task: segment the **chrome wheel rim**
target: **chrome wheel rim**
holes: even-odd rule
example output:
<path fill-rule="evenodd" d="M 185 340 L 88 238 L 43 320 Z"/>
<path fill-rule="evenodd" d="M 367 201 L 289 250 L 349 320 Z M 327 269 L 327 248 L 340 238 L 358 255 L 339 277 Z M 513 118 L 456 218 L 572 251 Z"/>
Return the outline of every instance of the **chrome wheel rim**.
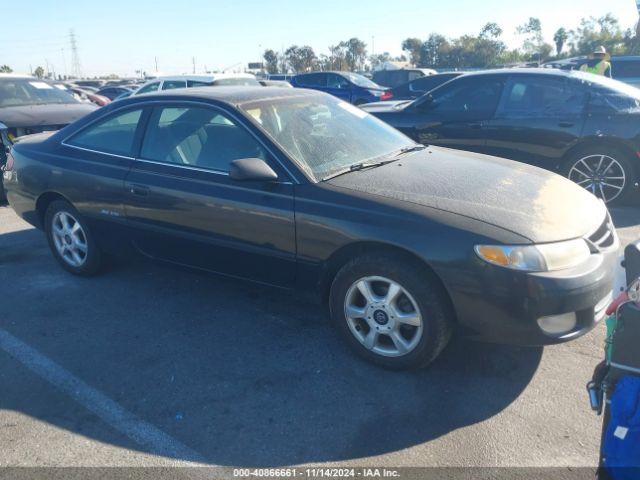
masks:
<path fill-rule="evenodd" d="M 624 169 L 620 163 L 613 157 L 606 155 L 592 155 L 583 158 L 574 163 L 569 173 L 568 178 L 589 191 L 606 202 L 611 202 L 621 195 L 626 185 L 626 177 Z"/>
<path fill-rule="evenodd" d="M 400 357 L 408 354 L 416 348 L 423 335 L 423 319 L 417 303 L 408 291 L 398 283 L 383 277 L 374 276 L 362 278 L 353 283 L 347 292 L 344 308 L 346 321 L 352 334 L 366 349 L 376 354 L 387 357 Z"/>
<path fill-rule="evenodd" d="M 85 233 L 77 219 L 67 212 L 57 212 L 52 219 L 52 235 L 54 244 L 59 255 L 69 265 L 75 267 L 80 267 L 86 262 L 88 249 L 87 238 Z"/>

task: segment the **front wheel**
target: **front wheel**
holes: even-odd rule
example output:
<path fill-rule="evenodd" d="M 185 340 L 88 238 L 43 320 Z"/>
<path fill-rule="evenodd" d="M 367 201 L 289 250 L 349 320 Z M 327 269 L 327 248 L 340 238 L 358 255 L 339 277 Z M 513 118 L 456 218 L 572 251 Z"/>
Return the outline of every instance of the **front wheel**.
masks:
<path fill-rule="evenodd" d="M 355 352 L 371 362 L 392 369 L 413 369 L 427 366 L 442 352 L 451 337 L 452 316 L 442 288 L 433 274 L 417 267 L 401 256 L 389 255 L 365 255 L 352 260 L 339 271 L 332 285 L 330 295 L 331 316 L 335 325 Z"/>
<path fill-rule="evenodd" d="M 565 166 L 565 174 L 571 180 L 589 191 L 609 204 L 621 203 L 628 199 L 632 191 L 635 180 L 635 172 L 632 164 L 625 153 L 615 148 L 600 147 L 582 150 L 573 154 Z"/>
<path fill-rule="evenodd" d="M 65 201 L 53 201 L 47 209 L 45 216 L 45 229 L 50 248 L 57 261 L 68 271 L 76 275 L 89 276 L 96 274 L 101 268 L 101 253 L 86 223 L 72 205 Z"/>

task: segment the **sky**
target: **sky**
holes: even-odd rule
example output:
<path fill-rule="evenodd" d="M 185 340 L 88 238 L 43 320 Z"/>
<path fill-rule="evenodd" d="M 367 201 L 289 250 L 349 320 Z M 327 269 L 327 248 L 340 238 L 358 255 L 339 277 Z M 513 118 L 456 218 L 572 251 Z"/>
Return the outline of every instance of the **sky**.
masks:
<path fill-rule="evenodd" d="M 540 18 L 547 41 L 551 42 L 554 32 L 560 27 L 574 29 L 583 17 L 600 16 L 612 12 L 626 29 L 638 22 L 635 0 L 457 0 L 325 0 L 318 2 L 299 0 L 171 0 L 104 0 L 100 1 L 56 0 L 30 0 L 27 8 L 17 8 L 14 0 L 0 0 L 0 12 L 16 12 L 3 20 L 0 38 L 0 65 L 7 64 L 17 72 L 26 73 L 40 65 L 62 75 L 72 73 L 70 30 L 74 30 L 82 72 L 86 76 L 113 74 L 134 76 L 137 69 L 154 73 L 156 58 L 160 74 L 192 73 L 194 58 L 197 74 L 207 70 L 242 69 L 247 62 L 260 61 L 262 52 L 268 48 L 279 51 L 293 44 L 312 46 L 317 54 L 327 53 L 328 46 L 355 36 L 367 42 L 369 52 L 401 54 L 401 41 L 409 37 L 425 38 L 433 31 L 450 37 L 479 32 L 483 25 L 490 21 L 498 23 L 504 29 L 503 40 L 511 47 L 518 47 L 522 41 L 515 33 L 516 27 L 532 16 Z"/>

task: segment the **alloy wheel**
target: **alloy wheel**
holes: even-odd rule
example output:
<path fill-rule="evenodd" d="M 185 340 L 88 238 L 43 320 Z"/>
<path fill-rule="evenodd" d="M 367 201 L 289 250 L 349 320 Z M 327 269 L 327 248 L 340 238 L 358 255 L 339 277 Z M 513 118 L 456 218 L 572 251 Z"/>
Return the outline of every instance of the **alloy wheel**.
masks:
<path fill-rule="evenodd" d="M 52 220 L 52 237 L 57 251 L 61 258 L 68 264 L 73 267 L 81 267 L 87 260 L 88 247 L 87 238 L 85 233 L 77 219 L 67 212 L 61 211 L 55 214 Z"/>
<path fill-rule="evenodd" d="M 626 185 L 626 177 L 624 169 L 620 163 L 613 157 L 606 155 L 592 155 L 583 158 L 574 163 L 569 172 L 568 178 L 608 203 L 619 197 L 622 193 Z"/>
<path fill-rule="evenodd" d="M 417 303 L 408 291 L 398 283 L 383 277 L 365 277 L 354 282 L 347 292 L 344 307 L 345 315 L 350 331 L 361 344 L 373 353 L 387 357 L 398 357 L 406 355 L 415 349 L 423 336 L 423 318 Z"/>

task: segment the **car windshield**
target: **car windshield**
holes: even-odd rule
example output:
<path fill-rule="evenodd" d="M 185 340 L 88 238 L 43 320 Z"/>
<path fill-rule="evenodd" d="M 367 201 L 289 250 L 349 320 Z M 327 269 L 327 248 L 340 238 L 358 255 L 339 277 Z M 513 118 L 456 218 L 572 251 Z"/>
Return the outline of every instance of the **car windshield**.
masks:
<path fill-rule="evenodd" d="M 354 84 L 360 87 L 367 88 L 373 88 L 378 89 L 383 88 L 377 84 L 369 79 L 361 75 L 352 73 L 345 73 L 344 75 Z"/>
<path fill-rule="evenodd" d="M 256 79 L 252 78 L 225 78 L 221 79 L 214 80 L 214 86 L 260 86 L 260 83 Z"/>
<path fill-rule="evenodd" d="M 263 130 L 307 172 L 317 181 L 323 180 L 347 169 L 354 165 L 388 157 L 405 148 L 417 145 L 413 141 L 398 131 L 360 109 L 336 98 L 323 95 L 313 95 L 266 100 L 243 105 L 241 108 L 261 126 Z"/>
<path fill-rule="evenodd" d="M 11 78 L 7 79 L 0 79 L 0 107 L 21 106 L 44 104 L 72 104 L 79 103 L 73 96 L 66 91 L 44 81 L 36 79 L 14 79 Z"/>

